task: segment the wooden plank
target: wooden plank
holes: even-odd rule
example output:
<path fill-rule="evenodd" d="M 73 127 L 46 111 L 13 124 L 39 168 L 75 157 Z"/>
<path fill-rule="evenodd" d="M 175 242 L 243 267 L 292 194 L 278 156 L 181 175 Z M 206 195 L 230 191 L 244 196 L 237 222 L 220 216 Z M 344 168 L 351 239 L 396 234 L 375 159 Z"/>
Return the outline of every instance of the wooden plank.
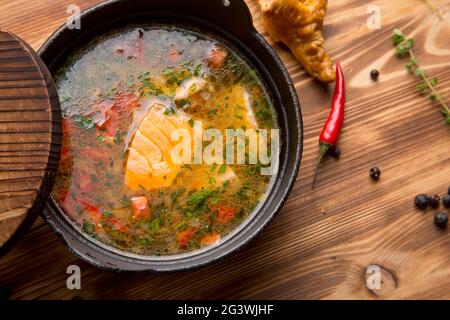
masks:
<path fill-rule="evenodd" d="M 254 298 L 274 299 L 353 298 L 371 299 L 420 298 L 450 298 L 450 237 L 447 231 L 439 231 L 434 228 L 432 211 L 422 214 L 414 209 L 413 198 L 416 193 L 444 194 L 450 184 L 449 147 L 450 126 L 445 126 L 437 109 L 414 91 L 415 78 L 407 74 L 402 62 L 395 59 L 390 37 L 393 27 L 399 27 L 416 39 L 416 53 L 428 73 L 440 77 L 439 88 L 446 97 L 450 97 L 450 43 L 448 39 L 450 28 L 450 16 L 447 12 L 444 21 L 440 21 L 421 0 L 409 0 L 330 0 L 328 14 L 325 21 L 326 47 L 332 57 L 344 65 L 348 88 L 348 99 L 345 128 L 340 143 L 342 155 L 340 160 L 328 159 L 322 167 L 316 190 L 312 191 L 310 186 L 317 152 L 317 137 L 328 113 L 333 87 L 324 87 L 308 77 L 289 52 L 269 39 L 287 67 L 295 83 L 301 101 L 305 127 L 305 147 L 301 170 L 291 196 L 282 211 L 262 234 L 242 251 L 216 264 L 194 271 L 168 274 L 120 275 L 99 271 L 74 257 L 42 221 L 38 221 L 30 232 L 10 254 L 0 259 L 0 284 L 12 288 L 12 298 L 42 298 L 69 299 L 75 296 L 86 298 L 211 299 Z M 71 0 L 37 1 L 16 0 L 0 4 L 1 27 L 16 33 L 37 49 L 54 30 L 67 19 L 66 9 L 69 4 L 76 4 L 83 8 L 96 4 L 99 0 Z M 366 268 L 373 264 L 381 266 L 386 285 L 383 290 L 370 292 L 366 287 Z M 82 291 L 69 291 L 66 287 L 66 267 L 75 263 L 82 268 Z M 382 15 L 382 29 L 368 30 L 366 23 L 370 3 L 380 6 Z M 256 27 L 265 37 L 256 0 L 246 0 L 253 14 Z M 367 173 L 374 164 L 382 169 L 382 180 L 377 183 L 371 181 Z M 370 80 L 369 71 L 374 68 L 381 70 L 380 80 L 375 84 Z M 442 13 L 450 10 L 450 0 L 435 0 Z"/>

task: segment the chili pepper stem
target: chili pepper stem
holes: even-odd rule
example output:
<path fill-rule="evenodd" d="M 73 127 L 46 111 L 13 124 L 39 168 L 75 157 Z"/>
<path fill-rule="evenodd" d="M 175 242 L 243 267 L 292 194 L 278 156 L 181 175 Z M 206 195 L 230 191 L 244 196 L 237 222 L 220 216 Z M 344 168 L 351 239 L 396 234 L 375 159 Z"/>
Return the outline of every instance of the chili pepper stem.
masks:
<path fill-rule="evenodd" d="M 312 188 L 314 190 L 317 177 L 320 165 L 323 159 L 331 147 L 331 145 L 326 143 L 322 143 L 322 141 L 319 145 L 319 155 L 317 161 L 314 175 L 313 179 Z"/>

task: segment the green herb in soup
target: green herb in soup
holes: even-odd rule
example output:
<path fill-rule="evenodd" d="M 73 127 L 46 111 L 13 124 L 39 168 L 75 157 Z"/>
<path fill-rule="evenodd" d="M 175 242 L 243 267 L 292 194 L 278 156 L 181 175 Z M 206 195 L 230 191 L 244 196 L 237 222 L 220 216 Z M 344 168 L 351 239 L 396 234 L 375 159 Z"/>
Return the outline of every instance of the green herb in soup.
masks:
<path fill-rule="evenodd" d="M 277 121 L 271 102 L 256 71 L 229 46 L 190 30 L 157 28 L 124 30 L 94 41 L 90 46 L 71 57 L 55 76 L 61 99 L 63 114 L 63 143 L 62 158 L 53 195 L 64 211 L 84 232 L 115 248 L 142 255 L 164 255 L 181 253 L 216 244 L 245 220 L 263 198 L 270 185 L 271 177 L 260 174 L 261 164 L 226 164 L 224 160 L 210 164 L 190 162 L 181 164 L 175 161 L 172 153 L 178 143 L 173 141 L 173 135 L 178 132 L 194 135 L 197 124 L 201 123 L 203 129 L 214 128 L 225 134 L 226 129 L 276 129 Z M 196 146 L 193 139 L 187 140 L 187 146 Z M 206 151 L 209 141 L 199 147 Z"/>

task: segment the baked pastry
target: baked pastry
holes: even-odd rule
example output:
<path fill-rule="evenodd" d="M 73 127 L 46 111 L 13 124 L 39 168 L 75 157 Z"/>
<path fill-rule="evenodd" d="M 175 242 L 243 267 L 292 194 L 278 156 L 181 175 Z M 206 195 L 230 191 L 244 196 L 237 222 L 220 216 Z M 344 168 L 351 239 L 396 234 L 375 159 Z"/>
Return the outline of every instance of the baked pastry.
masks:
<path fill-rule="evenodd" d="M 329 56 L 324 49 L 323 20 L 325 16 L 327 8 L 328 0 L 259 0 L 262 11 L 263 22 L 267 32 L 274 41 L 283 43 L 288 46 L 294 55 L 299 61 L 310 75 L 322 82 L 333 82 L 336 76 L 333 64 Z"/>

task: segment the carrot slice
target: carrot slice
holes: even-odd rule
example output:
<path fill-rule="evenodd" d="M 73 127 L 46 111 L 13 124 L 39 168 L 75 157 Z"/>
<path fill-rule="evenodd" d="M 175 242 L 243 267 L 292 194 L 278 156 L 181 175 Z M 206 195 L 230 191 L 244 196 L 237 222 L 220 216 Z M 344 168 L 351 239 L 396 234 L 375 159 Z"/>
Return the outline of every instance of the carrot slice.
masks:
<path fill-rule="evenodd" d="M 212 235 L 208 235 L 202 238 L 201 243 L 202 246 L 209 246 L 218 244 L 221 238 L 219 234 L 215 233 L 210 234 Z"/>

